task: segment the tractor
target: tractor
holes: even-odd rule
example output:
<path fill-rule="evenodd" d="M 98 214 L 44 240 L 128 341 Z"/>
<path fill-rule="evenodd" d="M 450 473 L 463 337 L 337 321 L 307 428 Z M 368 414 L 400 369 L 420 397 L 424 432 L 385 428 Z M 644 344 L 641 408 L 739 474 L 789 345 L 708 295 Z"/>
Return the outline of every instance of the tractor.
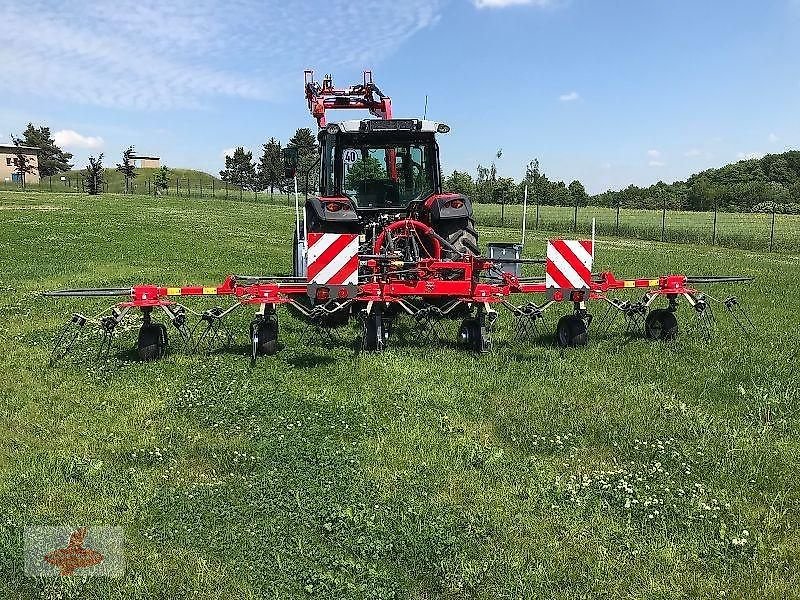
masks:
<path fill-rule="evenodd" d="M 342 293 L 344 282 L 330 277 L 333 268 L 323 261 L 321 273 L 312 265 L 309 273 L 308 256 L 317 257 L 308 243 L 323 234 L 350 234 L 358 237 L 357 247 L 359 256 L 392 254 L 397 264 L 415 265 L 423 259 L 460 260 L 466 256 L 480 254 L 471 201 L 466 195 L 443 192 L 437 135 L 450 132 L 448 124 L 414 118 L 392 118 L 391 101 L 373 82 L 371 72 L 364 71 L 364 83 L 338 90 L 328 74 L 320 85 L 314 80 L 312 71 L 306 71 L 305 91 L 310 111 L 318 122 L 318 159 L 312 170 L 317 172 L 319 194 L 306 200 L 302 213 L 298 214 L 294 236 L 293 276 L 310 282 L 307 306 L 326 304 L 328 310 L 319 317 L 319 324 L 325 326 L 343 325 L 363 309 L 362 302 L 344 302 L 353 295 Z M 327 109 L 367 109 L 377 118 L 326 122 Z M 289 147 L 284 150 L 284 164 L 287 177 L 296 177 L 301 148 Z M 439 312 L 447 303 L 443 298 L 429 298 L 423 303 Z M 464 318 L 469 311 L 463 310 L 442 312 L 443 316 Z M 387 322 L 398 307 L 389 305 L 380 318 Z M 361 265 L 356 276 L 369 277 L 370 265 Z M 455 271 L 449 275 L 457 278 L 461 274 Z M 388 322 L 381 325 L 388 330 Z"/>

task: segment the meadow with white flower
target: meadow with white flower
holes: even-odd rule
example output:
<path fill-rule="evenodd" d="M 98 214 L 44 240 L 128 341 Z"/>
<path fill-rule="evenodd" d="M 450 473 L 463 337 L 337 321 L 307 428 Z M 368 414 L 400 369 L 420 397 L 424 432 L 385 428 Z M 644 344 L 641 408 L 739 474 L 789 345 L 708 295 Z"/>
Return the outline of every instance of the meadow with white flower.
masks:
<path fill-rule="evenodd" d="M 49 345 L 72 311 L 99 312 L 103 303 L 42 298 L 38 292 L 53 288 L 220 282 L 229 273 L 274 273 L 288 270 L 293 219 L 289 208 L 252 202 L 6 192 L 0 199 L 0 563 L 1 598 L 553 598 L 794 597 L 800 587 L 800 526 L 798 348 L 800 257 L 730 249 L 601 238 L 595 268 L 635 277 L 677 272 L 755 275 L 754 284 L 708 289 L 715 295 L 737 294 L 758 328 L 757 336 L 745 338 L 719 310 L 714 339 L 698 336 L 689 310 L 680 313 L 681 336 L 673 344 L 651 343 L 616 332 L 594 335 L 588 348 L 561 353 L 545 340 L 519 345 L 501 336 L 492 354 L 476 356 L 450 344 L 397 343 L 381 355 L 356 354 L 351 343 L 358 331 L 347 329 L 333 346 L 308 345 L 306 326 L 281 313 L 281 350 L 250 365 L 245 314 L 229 326 L 240 337 L 229 351 L 206 356 L 183 353 L 179 345 L 162 361 L 145 364 L 133 360 L 135 329 L 119 340 L 107 361 L 77 352 L 49 368 Z M 26 578 L 22 572 L 22 527 L 63 524 L 119 524 L 125 528 L 127 571 L 120 579 Z M 529 257 L 542 257 L 549 232 L 533 231 L 525 251 Z M 489 227 L 481 241 L 516 239 L 517 231 Z"/>

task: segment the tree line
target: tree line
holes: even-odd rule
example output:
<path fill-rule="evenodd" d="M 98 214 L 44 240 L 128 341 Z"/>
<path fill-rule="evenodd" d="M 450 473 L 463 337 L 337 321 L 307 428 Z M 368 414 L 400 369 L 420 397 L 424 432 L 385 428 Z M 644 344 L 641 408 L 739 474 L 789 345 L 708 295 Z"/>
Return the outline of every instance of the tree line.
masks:
<path fill-rule="evenodd" d="M 495 162 L 488 166 L 478 165 L 474 176 L 469 172 L 455 170 L 442 181 L 445 191 L 462 193 L 479 203 L 521 203 L 527 186 L 530 202 L 544 205 L 616 207 L 700 211 L 718 210 L 736 212 L 772 212 L 800 214 L 800 151 L 789 151 L 732 163 L 692 175 L 684 181 L 669 183 L 661 181 L 647 187 L 631 186 L 590 196 L 577 178 L 569 183 L 548 178 L 541 168 L 537 158 L 529 162 L 520 181 L 498 175 Z M 271 137 L 262 145 L 259 160 L 254 160 L 253 153 L 240 146 L 225 158 L 225 167 L 219 174 L 223 181 L 248 190 L 284 191 L 289 183 L 284 176 L 281 141 Z M 34 170 L 22 146 L 38 147 L 38 171 L 43 178 L 72 170 L 72 154 L 58 147 L 48 127 L 29 124 L 20 136 L 10 136 L 17 148 L 14 164 L 24 184 L 26 175 Z M 285 146 L 298 148 L 298 190 L 307 193 L 316 189 L 318 173 L 318 149 L 315 137 L 310 128 L 298 128 Z M 99 193 L 104 183 L 103 155 L 90 156 L 84 173 L 90 193 Z M 129 145 L 115 169 L 124 176 L 126 192 L 130 192 L 137 173 L 133 163 L 134 147 Z M 167 191 L 170 169 L 164 166 L 154 176 L 154 193 Z"/>
<path fill-rule="evenodd" d="M 262 144 L 261 154 L 256 162 L 253 153 L 242 146 L 236 147 L 231 155 L 225 155 L 225 168 L 218 173 L 223 181 L 248 190 L 269 190 L 271 194 L 277 189 L 282 192 L 288 183 L 284 171 L 282 153 L 284 145 L 272 136 L 266 143 Z M 316 189 L 317 159 L 317 145 L 315 137 L 309 128 L 299 128 L 286 144 L 286 147 L 298 147 L 298 186 L 303 193 Z"/>
<path fill-rule="evenodd" d="M 469 172 L 455 170 L 442 182 L 445 190 L 468 195 L 474 202 L 519 204 L 523 201 L 524 189 L 528 187 L 529 201 L 544 205 L 577 206 L 593 205 L 614 208 L 619 206 L 628 208 L 703 211 L 719 210 L 733 212 L 771 212 L 800 214 L 800 151 L 789 151 L 779 154 L 770 154 L 760 158 L 743 160 L 691 175 L 687 180 L 669 184 L 661 181 L 646 187 L 631 185 L 621 190 L 611 190 L 590 196 L 580 181 L 574 180 L 568 184 L 562 181 L 550 180 L 540 168 L 538 159 L 531 161 L 522 180 L 517 182 L 512 178 L 498 176 L 495 163 L 487 167 L 478 165 L 474 178 Z"/>

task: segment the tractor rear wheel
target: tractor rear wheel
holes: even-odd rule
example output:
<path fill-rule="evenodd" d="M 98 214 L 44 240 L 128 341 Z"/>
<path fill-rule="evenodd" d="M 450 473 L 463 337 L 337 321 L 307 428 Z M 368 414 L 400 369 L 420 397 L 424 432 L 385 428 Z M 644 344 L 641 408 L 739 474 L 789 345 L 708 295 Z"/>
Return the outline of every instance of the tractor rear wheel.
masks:
<path fill-rule="evenodd" d="M 576 314 L 562 316 L 558 322 L 556 333 L 556 343 L 560 348 L 586 346 L 588 343 L 588 327 L 586 321 Z"/>
<path fill-rule="evenodd" d="M 481 254 L 478 243 L 478 235 L 473 217 L 464 217 L 462 218 L 439 222 L 435 228 L 436 233 L 448 241 L 459 253 L 473 255 Z M 458 258 L 457 254 L 448 248 L 442 247 L 442 257 L 451 259 Z"/>
<path fill-rule="evenodd" d="M 648 339 L 655 340 L 671 341 L 677 337 L 678 329 L 678 323 L 674 312 L 667 309 L 653 309 L 648 315 L 645 322 L 645 334 Z"/>
<path fill-rule="evenodd" d="M 168 344 L 168 339 L 167 330 L 164 324 L 160 323 L 151 323 L 142 325 L 139 331 L 137 345 L 137 350 L 140 360 L 145 361 L 152 361 L 161 358 L 165 355 Z"/>

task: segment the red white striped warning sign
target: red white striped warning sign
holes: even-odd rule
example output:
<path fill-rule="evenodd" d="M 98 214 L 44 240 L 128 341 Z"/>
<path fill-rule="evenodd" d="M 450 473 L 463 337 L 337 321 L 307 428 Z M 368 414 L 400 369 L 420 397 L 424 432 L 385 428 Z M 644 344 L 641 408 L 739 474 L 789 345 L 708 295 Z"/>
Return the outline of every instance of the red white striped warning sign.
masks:
<path fill-rule="evenodd" d="M 591 283 L 592 255 L 592 240 L 549 240 L 547 250 L 546 273 L 545 282 L 547 288 L 576 289 L 588 289 Z"/>
<path fill-rule="evenodd" d="M 356 285 L 358 281 L 358 260 L 359 238 L 358 234 L 344 234 L 316 233 L 308 232 L 307 269 L 307 278 L 310 283 L 333 285 Z"/>

